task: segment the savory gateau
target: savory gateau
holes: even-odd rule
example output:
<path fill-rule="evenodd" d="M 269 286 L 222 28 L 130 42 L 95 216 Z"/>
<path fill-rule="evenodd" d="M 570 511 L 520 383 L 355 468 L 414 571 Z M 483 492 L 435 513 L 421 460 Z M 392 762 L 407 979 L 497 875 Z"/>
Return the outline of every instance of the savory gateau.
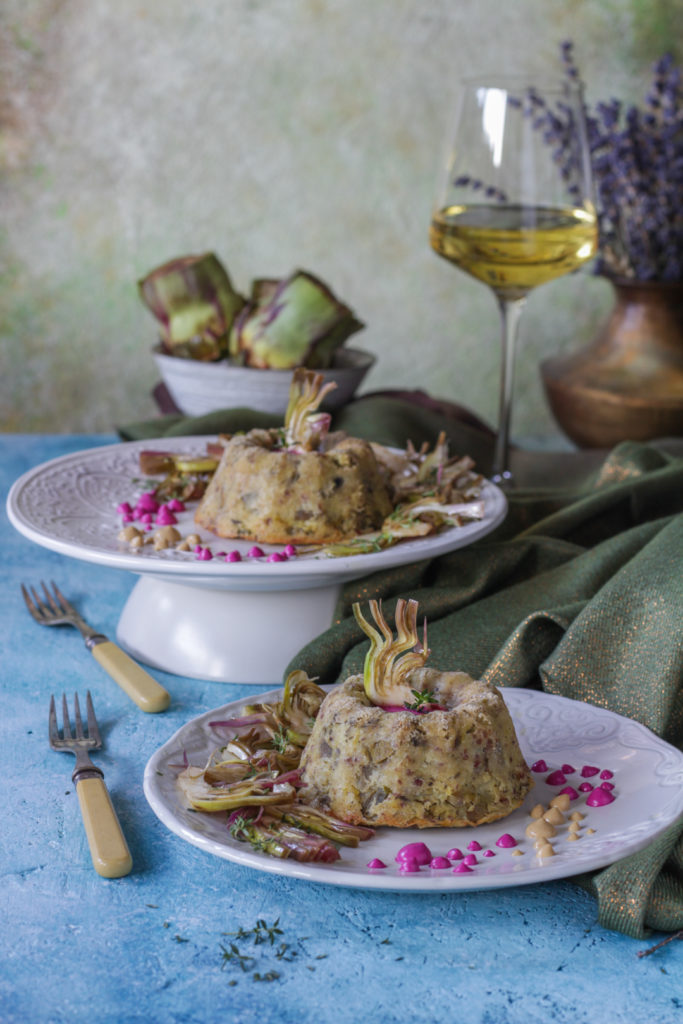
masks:
<path fill-rule="evenodd" d="M 399 684 L 378 689 L 368 685 L 368 673 L 351 676 L 329 693 L 322 704 L 300 764 L 306 802 L 353 824 L 407 828 L 473 826 L 501 819 L 521 805 L 533 783 L 530 771 L 521 752 L 512 719 L 499 690 L 484 680 L 475 680 L 465 672 L 439 671 L 419 664 L 427 655 L 426 645 L 403 655 L 405 669 Z M 396 651 L 407 650 L 415 631 L 399 628 L 399 641 L 386 657 L 388 630 L 375 604 L 375 614 L 382 636 L 375 631 L 369 658 L 381 672 L 395 673 L 401 666 Z M 398 602 L 397 617 L 405 608 Z"/>
<path fill-rule="evenodd" d="M 393 509 L 389 485 L 369 442 L 339 433 L 329 433 L 330 415 L 316 410 L 330 385 L 322 386 L 322 375 L 297 370 L 293 378 L 291 397 L 284 428 L 254 429 L 226 440 L 220 461 L 195 514 L 196 524 L 223 538 L 240 538 L 275 544 L 300 543 L 329 544 L 377 529 Z"/>

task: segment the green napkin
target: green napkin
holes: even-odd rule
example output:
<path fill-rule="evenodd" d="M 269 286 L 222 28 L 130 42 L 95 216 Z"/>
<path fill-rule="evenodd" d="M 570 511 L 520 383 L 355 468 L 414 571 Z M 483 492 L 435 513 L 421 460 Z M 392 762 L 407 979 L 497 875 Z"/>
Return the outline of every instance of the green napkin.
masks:
<path fill-rule="evenodd" d="M 334 682 L 362 669 L 367 642 L 351 615 L 352 602 L 380 596 L 391 620 L 397 596 L 416 598 L 429 622 L 430 664 L 438 668 L 460 668 L 502 686 L 534 687 L 610 709 L 639 721 L 677 747 L 683 747 L 683 457 L 667 452 L 667 445 L 651 446 L 625 442 L 611 452 L 513 453 L 513 469 L 522 485 L 509 494 L 509 513 L 504 523 L 492 534 L 469 547 L 435 559 L 402 566 L 345 585 L 331 627 L 298 654 L 287 669 L 302 668 L 323 682 Z M 643 850 L 598 873 L 573 879 L 596 895 L 600 924 L 640 938 L 650 929 L 673 931 L 683 928 L 683 820 Z M 333 428 L 388 444 L 432 442 L 445 429 L 454 452 L 471 454 L 484 474 L 490 471 L 493 435 L 467 411 L 414 393 L 369 394 L 351 403 L 334 415 Z M 281 417 L 234 408 L 197 418 L 165 417 L 120 429 L 123 439 L 230 432 L 281 423 Z"/>
<path fill-rule="evenodd" d="M 579 486 L 542 490 L 520 489 L 509 494 L 509 518 L 496 532 L 470 546 L 438 558 L 391 569 L 345 585 L 332 626 L 297 655 L 286 671 L 299 667 L 329 684 L 361 670 L 368 642 L 351 615 L 351 603 L 379 596 L 391 622 L 397 596 L 414 597 L 429 621 L 430 666 L 462 669 L 502 686 L 534 687 L 612 710 L 639 721 L 672 744 L 683 746 L 683 573 L 683 460 L 647 446 L 624 442 L 609 455 L 598 470 Z M 683 928 L 683 820 L 643 851 L 578 882 L 597 895 L 600 924 L 638 938 L 648 929 L 675 930 Z"/>
<path fill-rule="evenodd" d="M 489 472 L 493 450 L 494 434 L 469 411 L 450 403 L 432 399 L 423 392 L 386 391 L 370 393 L 347 404 L 332 415 L 332 430 L 345 430 L 349 435 L 363 438 L 383 444 L 404 447 L 409 440 L 418 446 L 425 442 L 433 444 L 440 430 L 444 430 L 454 451 L 470 454 L 484 474 Z M 118 427 L 119 436 L 126 441 L 235 432 L 261 427 L 281 426 L 283 422 L 283 415 L 260 412 L 247 408 L 230 408 L 195 417 L 167 415 Z"/>

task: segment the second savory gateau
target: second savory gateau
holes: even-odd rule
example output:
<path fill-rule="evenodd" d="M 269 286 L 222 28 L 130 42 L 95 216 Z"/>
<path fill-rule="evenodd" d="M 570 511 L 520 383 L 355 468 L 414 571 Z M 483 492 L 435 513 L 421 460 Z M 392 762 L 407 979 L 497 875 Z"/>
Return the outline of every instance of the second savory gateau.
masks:
<path fill-rule="evenodd" d="M 519 747 L 514 725 L 499 690 L 462 672 L 441 672 L 424 666 L 427 645 L 414 649 L 416 602 L 398 601 L 396 609 L 398 640 L 394 642 L 377 603 L 370 602 L 382 635 L 366 623 L 354 605 L 354 614 L 372 638 L 365 676 L 351 676 L 325 698 L 302 757 L 301 772 L 306 802 L 353 824 L 407 828 L 472 826 L 501 819 L 521 805 L 532 785 L 532 777 Z"/>

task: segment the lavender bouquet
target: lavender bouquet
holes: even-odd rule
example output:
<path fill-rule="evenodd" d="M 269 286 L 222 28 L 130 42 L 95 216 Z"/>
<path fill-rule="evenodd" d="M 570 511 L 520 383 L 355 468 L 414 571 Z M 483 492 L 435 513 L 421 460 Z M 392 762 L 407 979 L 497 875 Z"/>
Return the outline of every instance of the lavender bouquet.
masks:
<path fill-rule="evenodd" d="M 624 105 L 616 99 L 596 104 L 594 112 L 586 108 L 587 129 L 597 196 L 600 233 L 600 250 L 596 271 L 605 275 L 644 281 L 683 282 L 683 87 L 680 70 L 668 54 L 654 64 L 652 81 L 642 108 Z M 571 81 L 580 81 L 579 71 L 574 61 L 572 42 L 564 42 L 561 49 L 565 73 Z"/>

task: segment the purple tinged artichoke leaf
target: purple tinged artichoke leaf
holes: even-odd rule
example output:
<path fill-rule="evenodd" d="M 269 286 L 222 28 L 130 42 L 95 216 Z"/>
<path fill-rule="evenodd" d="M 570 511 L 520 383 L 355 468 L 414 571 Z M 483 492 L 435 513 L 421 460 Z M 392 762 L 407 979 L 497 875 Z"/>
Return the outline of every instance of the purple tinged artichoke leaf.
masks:
<path fill-rule="evenodd" d="M 318 368 L 329 366 L 335 350 L 351 335 L 365 326 L 356 319 L 349 307 L 340 302 L 325 283 L 310 273 L 299 270 L 277 283 L 267 278 L 254 283 L 251 301 L 236 320 L 230 339 L 230 354 L 250 367 L 288 369 L 300 366 L 314 366 Z"/>
<path fill-rule="evenodd" d="M 221 358 L 227 351 L 230 331 L 236 317 L 245 304 L 245 299 L 234 288 L 225 268 L 213 253 L 177 257 L 154 269 L 137 283 L 141 299 L 159 323 L 162 350 L 167 354 L 209 361 Z"/>

